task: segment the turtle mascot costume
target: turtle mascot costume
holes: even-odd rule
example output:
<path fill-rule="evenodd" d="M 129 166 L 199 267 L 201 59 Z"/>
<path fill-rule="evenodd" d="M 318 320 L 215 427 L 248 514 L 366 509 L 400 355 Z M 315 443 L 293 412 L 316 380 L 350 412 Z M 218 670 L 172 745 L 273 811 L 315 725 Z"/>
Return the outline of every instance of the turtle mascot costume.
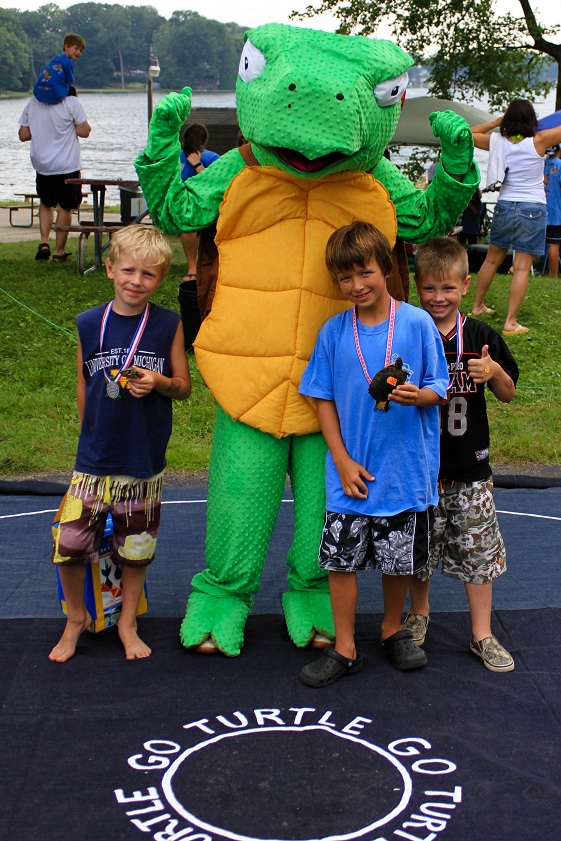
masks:
<path fill-rule="evenodd" d="M 371 222 L 384 232 L 393 246 L 397 234 L 413 244 L 449 232 L 480 182 L 469 125 L 450 110 L 432 114 L 430 120 L 441 145 L 440 163 L 426 192 L 418 189 L 382 154 L 395 133 L 412 59 L 391 41 L 341 35 L 271 23 L 246 32 L 236 91 L 239 126 L 249 145 L 230 150 L 197 177 L 181 182 L 179 132 L 190 110 L 190 88 L 164 96 L 153 113 L 146 149 L 136 161 L 137 172 L 154 223 L 169 234 L 198 230 L 217 222 L 219 272 L 213 308 L 202 324 L 195 342 L 196 361 L 202 376 L 218 404 L 209 475 L 205 570 L 195 575 L 180 634 L 183 646 L 238 655 L 288 474 L 294 495 L 294 536 L 288 555 L 288 592 L 283 594 L 282 604 L 289 635 L 299 648 L 334 637 L 327 578 L 317 559 L 325 512 L 324 470 L 326 447 L 319 429 L 313 400 L 298 394 L 298 386 L 323 322 L 348 307 L 326 269 L 324 256 L 327 239 L 334 230 L 356 219 Z"/>

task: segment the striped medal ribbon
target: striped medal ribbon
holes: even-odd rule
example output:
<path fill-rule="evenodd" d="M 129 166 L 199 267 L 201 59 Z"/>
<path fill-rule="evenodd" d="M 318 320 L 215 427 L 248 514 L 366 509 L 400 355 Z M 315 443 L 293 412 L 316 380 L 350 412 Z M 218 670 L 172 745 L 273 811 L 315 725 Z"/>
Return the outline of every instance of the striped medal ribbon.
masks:
<path fill-rule="evenodd" d="M 395 324 L 396 303 L 394 298 L 390 296 L 390 310 L 388 332 L 384 367 L 387 367 L 391 361 L 391 354 L 393 339 Z M 352 319 L 353 331 L 357 355 L 367 382 L 369 386 L 372 380 L 369 374 L 362 353 L 359 340 L 357 325 L 356 307 L 353 308 Z"/>
<path fill-rule="evenodd" d="M 112 376 L 104 369 L 103 371 L 106 382 L 106 396 L 114 400 L 118 398 L 120 393 L 119 388 L 119 379 L 123 370 L 129 367 L 140 342 L 148 320 L 151 303 L 147 302 L 144 312 L 139 322 L 128 352 L 124 361 L 117 372 Z M 113 300 L 107 304 L 103 314 L 100 329 L 100 353 L 102 353 L 104 338 L 109 317 L 113 307 Z"/>

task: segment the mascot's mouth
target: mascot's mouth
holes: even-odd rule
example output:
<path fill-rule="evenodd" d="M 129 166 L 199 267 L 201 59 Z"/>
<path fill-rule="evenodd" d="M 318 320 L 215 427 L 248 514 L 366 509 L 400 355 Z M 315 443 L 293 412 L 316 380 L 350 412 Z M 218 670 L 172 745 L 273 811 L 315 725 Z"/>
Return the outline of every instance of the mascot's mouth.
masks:
<path fill-rule="evenodd" d="M 321 171 L 344 160 L 347 156 L 339 152 L 333 152 L 323 156 L 313 159 L 309 159 L 300 152 L 290 149 L 279 147 L 273 148 L 273 150 L 278 157 L 286 164 L 296 171 L 309 173 Z"/>

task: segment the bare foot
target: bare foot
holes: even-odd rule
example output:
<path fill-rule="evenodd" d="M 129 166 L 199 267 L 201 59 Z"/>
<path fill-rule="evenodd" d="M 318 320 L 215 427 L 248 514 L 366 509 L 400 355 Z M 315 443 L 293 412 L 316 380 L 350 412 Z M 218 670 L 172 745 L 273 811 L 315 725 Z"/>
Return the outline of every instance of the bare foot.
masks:
<path fill-rule="evenodd" d="M 90 614 L 87 611 L 83 620 L 75 620 L 67 619 L 66 627 L 61 638 L 58 643 L 52 650 L 48 656 L 51 661 L 60 663 L 65 662 L 73 656 L 75 652 L 78 640 L 82 632 L 85 631 L 92 622 Z"/>
<path fill-rule="evenodd" d="M 470 315 L 475 316 L 473 317 L 478 317 L 482 315 L 491 315 L 495 314 L 496 310 L 492 308 L 490 308 L 483 304 L 483 307 L 478 310 L 473 309 Z"/>
<path fill-rule="evenodd" d="M 136 627 L 130 628 L 123 628 L 118 624 L 118 630 L 119 636 L 125 650 L 125 655 L 127 660 L 141 659 L 150 656 L 151 652 L 151 648 L 146 645 L 139 637 L 137 633 Z"/>

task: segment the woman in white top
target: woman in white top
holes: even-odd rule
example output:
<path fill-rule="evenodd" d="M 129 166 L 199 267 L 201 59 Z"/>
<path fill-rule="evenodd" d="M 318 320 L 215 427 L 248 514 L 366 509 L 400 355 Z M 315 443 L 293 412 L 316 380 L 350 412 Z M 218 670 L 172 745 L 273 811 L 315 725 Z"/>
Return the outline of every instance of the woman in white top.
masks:
<path fill-rule="evenodd" d="M 492 220 L 488 254 L 478 274 L 473 311 L 474 316 L 495 313 L 484 302 L 485 296 L 508 250 L 513 249 L 515 253 L 512 279 L 510 285 L 508 309 L 502 335 L 511 336 L 528 332 L 529 328 L 518 323 L 517 316 L 525 296 L 534 255 L 543 255 L 545 248 L 545 233 L 547 214 L 543 172 L 544 168 L 544 155 L 548 147 L 561 141 L 561 127 L 537 131 L 538 120 L 530 101 L 518 99 L 512 101 L 503 117 L 483 124 L 472 127 L 475 147 L 490 151 L 489 170 L 493 172 L 492 180 L 501 182 L 500 195 Z M 500 135 L 490 135 L 486 132 L 500 127 Z"/>

